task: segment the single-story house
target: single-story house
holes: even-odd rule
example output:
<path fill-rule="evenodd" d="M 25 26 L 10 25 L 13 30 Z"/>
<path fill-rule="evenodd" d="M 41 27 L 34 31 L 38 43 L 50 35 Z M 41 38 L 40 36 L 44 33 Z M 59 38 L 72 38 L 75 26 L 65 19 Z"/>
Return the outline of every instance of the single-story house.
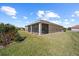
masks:
<path fill-rule="evenodd" d="M 75 32 L 79 32 L 79 25 L 76 25 L 71 27 L 71 31 Z"/>
<path fill-rule="evenodd" d="M 26 26 L 25 29 L 25 30 L 29 32 L 34 33 L 41 35 L 42 34 L 46 34 L 56 32 L 62 32 L 63 30 L 63 26 L 58 25 L 45 20 L 39 20 L 35 22 Z"/>

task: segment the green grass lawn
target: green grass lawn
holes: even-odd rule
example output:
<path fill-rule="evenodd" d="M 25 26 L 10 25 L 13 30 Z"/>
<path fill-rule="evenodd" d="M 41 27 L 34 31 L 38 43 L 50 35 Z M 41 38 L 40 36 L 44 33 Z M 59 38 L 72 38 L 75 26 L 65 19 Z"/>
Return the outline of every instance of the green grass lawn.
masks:
<path fill-rule="evenodd" d="M 46 55 L 44 56 L 48 55 L 46 56 L 51 55 L 49 56 L 53 55 L 56 56 L 54 55 L 58 56 L 62 56 L 65 55 L 63 56 L 70 55 L 68 56 L 73 55 L 79 55 L 79 33 L 73 32 L 61 32 L 48 34 L 40 36 L 36 35 L 34 35 L 30 33 L 23 31 L 19 31 L 20 35 L 22 36 L 26 36 L 26 39 L 24 41 L 20 42 L 14 42 L 7 46 L 7 47 L 0 49 L 0 55 L 14 55 L 12 56 L 16 55 L 15 56 L 21 55 L 20 56 L 24 55 L 22 56 L 30 56 L 28 55 L 32 56 L 33 54 L 33 56 L 38 55 L 42 55 L 40 56 L 44 55 L 42 56 Z"/>

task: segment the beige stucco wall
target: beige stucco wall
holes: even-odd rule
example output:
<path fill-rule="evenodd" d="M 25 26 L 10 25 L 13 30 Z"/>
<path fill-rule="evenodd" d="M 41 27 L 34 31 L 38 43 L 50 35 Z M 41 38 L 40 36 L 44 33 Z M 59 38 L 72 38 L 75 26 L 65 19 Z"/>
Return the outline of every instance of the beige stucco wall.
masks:
<path fill-rule="evenodd" d="M 54 24 L 48 24 L 48 33 L 61 32 L 63 30 L 63 28 L 57 25 L 54 25 Z M 35 24 L 35 25 L 31 25 L 32 26 L 32 32 L 30 33 L 39 34 L 40 31 L 39 31 L 39 25 L 38 24 Z M 28 31 L 28 27 L 25 28 L 27 32 Z M 43 34 L 42 32 L 41 34 Z M 42 25 L 41 26 L 42 27 Z M 36 27 L 34 28 L 34 27 Z M 38 25 L 38 26 L 37 25 Z M 38 28 L 38 29 L 37 29 Z M 31 29 L 30 29 L 31 30 Z M 37 31 L 38 30 L 38 31 Z"/>

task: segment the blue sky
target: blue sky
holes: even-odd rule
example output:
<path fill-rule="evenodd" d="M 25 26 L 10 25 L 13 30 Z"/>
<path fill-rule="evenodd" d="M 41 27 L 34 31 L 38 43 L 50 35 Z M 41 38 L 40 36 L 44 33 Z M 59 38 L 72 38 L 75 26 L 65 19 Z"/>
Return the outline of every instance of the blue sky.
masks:
<path fill-rule="evenodd" d="M 79 4 L 75 3 L 77 4 L 73 4 L 69 3 L 71 4 L 65 3 L 66 4 L 62 3 L 34 3 L 36 4 L 32 3 L 15 3 L 17 4 L 13 3 L 0 3 L 0 22 L 13 24 L 14 25 L 20 27 L 24 27 L 24 26 L 29 24 L 40 19 L 49 21 L 53 23 L 55 23 L 61 25 L 65 27 L 68 27 L 73 26 L 79 24 Z"/>

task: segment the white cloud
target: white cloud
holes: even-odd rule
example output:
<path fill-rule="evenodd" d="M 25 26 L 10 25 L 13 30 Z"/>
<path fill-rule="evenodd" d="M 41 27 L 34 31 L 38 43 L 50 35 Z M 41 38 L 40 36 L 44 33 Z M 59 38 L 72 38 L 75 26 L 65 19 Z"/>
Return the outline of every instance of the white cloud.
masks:
<path fill-rule="evenodd" d="M 68 19 L 63 20 L 66 22 L 68 22 Z"/>
<path fill-rule="evenodd" d="M 16 16 L 16 12 L 17 13 L 15 9 L 16 8 L 14 8 L 7 6 L 1 6 L 0 10 L 6 14 L 12 17 L 13 18 L 17 17 Z"/>
<path fill-rule="evenodd" d="M 57 24 L 59 24 L 63 22 L 57 20 L 55 21 L 50 21 Z"/>
<path fill-rule="evenodd" d="M 29 17 L 23 16 L 24 19 L 27 19 Z"/>
<path fill-rule="evenodd" d="M 64 27 L 70 27 L 75 23 L 72 23 L 76 20 L 74 19 L 64 19 L 64 21 L 62 23 Z"/>
<path fill-rule="evenodd" d="M 71 19 L 72 22 L 76 20 L 75 19 Z"/>
<path fill-rule="evenodd" d="M 72 17 L 75 17 L 75 15 L 72 15 Z"/>
<path fill-rule="evenodd" d="M 76 16 L 79 16 L 79 11 L 76 11 L 74 12 Z"/>
<path fill-rule="evenodd" d="M 69 19 L 64 19 L 64 22 L 62 22 L 66 25 L 69 25 L 70 24 Z"/>
<path fill-rule="evenodd" d="M 68 22 L 63 22 L 67 25 L 71 23 Z"/>
<path fill-rule="evenodd" d="M 67 22 L 64 24 L 64 27 L 69 28 L 67 27 L 71 27 L 76 24 L 68 22 Z"/>
<path fill-rule="evenodd" d="M 50 11 L 46 13 L 46 16 L 49 17 L 55 18 L 59 18 L 61 17 L 57 14 L 53 12 Z"/>
<path fill-rule="evenodd" d="M 46 11 L 40 10 L 37 12 L 37 16 L 39 17 L 36 17 L 43 20 L 47 20 L 53 23 L 59 24 L 63 22 L 60 21 L 60 17 L 57 13 L 50 11 Z"/>
<path fill-rule="evenodd" d="M 16 23 L 21 23 L 23 21 L 19 20 L 15 20 Z"/>
<path fill-rule="evenodd" d="M 75 10 L 73 15 L 70 16 L 75 17 L 79 17 L 79 10 L 76 11 Z"/>
<path fill-rule="evenodd" d="M 49 11 L 45 11 L 39 10 L 37 13 L 38 18 L 46 19 L 53 18 L 60 18 L 60 17 L 57 13 Z"/>
<path fill-rule="evenodd" d="M 70 25 L 70 23 L 69 19 L 64 19 L 63 23 L 64 27 L 69 27 Z"/>
<path fill-rule="evenodd" d="M 13 19 L 16 19 L 16 16 L 12 16 Z"/>
<path fill-rule="evenodd" d="M 64 19 L 64 22 L 74 22 L 76 20 L 74 19 Z"/>
<path fill-rule="evenodd" d="M 78 13 L 79 15 L 79 11 L 75 11 L 76 15 Z"/>
<path fill-rule="evenodd" d="M 45 12 L 41 10 L 40 9 L 37 13 L 37 16 L 40 18 L 44 16 L 45 16 Z"/>

